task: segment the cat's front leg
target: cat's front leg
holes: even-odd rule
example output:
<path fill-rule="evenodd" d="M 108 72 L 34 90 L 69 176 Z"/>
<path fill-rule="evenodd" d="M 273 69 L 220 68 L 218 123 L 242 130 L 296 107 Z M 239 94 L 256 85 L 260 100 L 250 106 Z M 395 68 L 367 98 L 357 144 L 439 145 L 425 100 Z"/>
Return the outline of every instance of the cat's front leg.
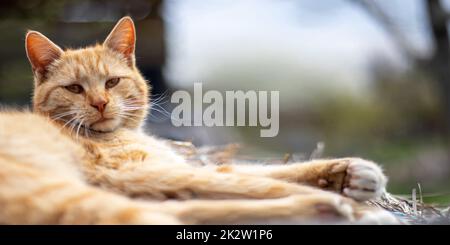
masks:
<path fill-rule="evenodd" d="M 234 172 L 244 174 L 263 176 L 297 183 L 301 183 L 340 193 L 359 201 L 363 201 L 378 198 L 385 190 L 387 182 L 387 178 L 383 173 L 381 167 L 374 163 L 360 158 L 340 158 L 338 159 L 325 159 L 306 162 L 283 165 L 225 165 L 214 167 L 219 171 Z"/>
<path fill-rule="evenodd" d="M 210 169 L 180 165 L 163 164 L 159 165 L 141 165 L 133 168 L 113 169 L 108 168 L 98 169 L 101 174 L 94 174 L 88 177 L 89 183 L 133 197 L 147 198 L 164 200 L 165 199 L 190 199 L 197 198 L 220 199 L 240 199 L 244 198 L 261 199 L 279 198 L 297 194 L 315 194 L 326 193 L 319 189 L 308 186 L 261 176 L 253 176 L 245 174 L 233 173 L 223 173 Z"/>

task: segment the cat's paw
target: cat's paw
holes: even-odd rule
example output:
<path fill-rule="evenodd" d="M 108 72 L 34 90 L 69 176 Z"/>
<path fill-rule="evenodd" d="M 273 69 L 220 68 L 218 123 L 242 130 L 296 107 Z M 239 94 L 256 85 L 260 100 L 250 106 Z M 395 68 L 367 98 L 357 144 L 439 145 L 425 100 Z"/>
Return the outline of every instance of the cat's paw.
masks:
<path fill-rule="evenodd" d="M 332 194 L 310 195 L 307 201 L 302 196 L 299 200 L 300 206 L 304 208 L 304 214 L 309 214 L 313 220 L 318 220 L 322 222 L 350 222 L 355 221 L 355 215 L 354 202 L 341 196 Z"/>
<path fill-rule="evenodd" d="M 363 213 L 361 217 L 355 222 L 356 224 L 365 225 L 399 225 L 403 224 L 399 219 L 389 212 L 384 210 L 370 210 L 372 211 L 367 211 Z"/>
<path fill-rule="evenodd" d="M 350 161 L 346 170 L 346 175 L 343 188 L 343 194 L 346 196 L 358 201 L 364 201 L 368 200 L 375 199 L 381 196 L 385 189 L 387 183 L 387 179 L 382 170 L 379 166 L 372 162 L 357 158 L 353 158 L 348 160 Z"/>

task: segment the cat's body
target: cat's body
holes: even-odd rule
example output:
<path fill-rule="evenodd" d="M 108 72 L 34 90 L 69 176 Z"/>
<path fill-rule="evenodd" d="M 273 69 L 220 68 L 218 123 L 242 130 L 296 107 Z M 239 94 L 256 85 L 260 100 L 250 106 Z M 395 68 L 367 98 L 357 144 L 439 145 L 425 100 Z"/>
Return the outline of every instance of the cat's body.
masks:
<path fill-rule="evenodd" d="M 9 224 L 28 223 L 121 223 L 174 224 L 257 222 L 268 220 L 306 220 L 326 216 L 354 221 L 370 218 L 372 222 L 396 223 L 394 218 L 379 210 L 369 208 L 351 199 L 362 201 L 378 197 L 385 188 L 386 179 L 378 165 L 358 158 L 322 160 L 279 166 L 230 165 L 197 167 L 190 165 L 186 160 L 163 141 L 142 132 L 140 128 L 149 105 L 147 85 L 134 64 L 134 49 L 135 37 L 133 21 L 125 17 L 116 26 L 103 45 L 77 50 L 63 51 L 37 32 L 29 32 L 26 43 L 27 53 L 35 73 L 34 112 L 0 112 L 0 222 Z M 318 188 L 336 192 L 323 191 Z"/>

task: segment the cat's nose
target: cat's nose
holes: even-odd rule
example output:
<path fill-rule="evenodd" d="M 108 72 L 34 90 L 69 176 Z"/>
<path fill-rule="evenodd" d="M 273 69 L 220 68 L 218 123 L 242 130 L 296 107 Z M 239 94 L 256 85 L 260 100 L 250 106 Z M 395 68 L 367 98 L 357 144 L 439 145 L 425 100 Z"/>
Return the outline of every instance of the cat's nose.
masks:
<path fill-rule="evenodd" d="M 107 104 L 108 104 L 108 101 L 106 100 L 101 99 L 99 100 L 93 101 L 91 104 L 91 106 L 95 108 L 101 113 L 103 113 Z"/>

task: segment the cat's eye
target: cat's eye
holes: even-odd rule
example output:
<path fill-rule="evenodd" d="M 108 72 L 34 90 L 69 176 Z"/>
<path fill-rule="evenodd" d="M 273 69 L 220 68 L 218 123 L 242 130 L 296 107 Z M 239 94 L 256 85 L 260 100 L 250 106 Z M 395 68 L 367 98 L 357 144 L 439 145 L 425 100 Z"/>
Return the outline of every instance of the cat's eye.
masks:
<path fill-rule="evenodd" d="M 118 78 L 112 78 L 106 81 L 105 86 L 105 88 L 109 89 L 114 87 L 119 83 L 120 79 L 121 78 L 116 77 Z"/>
<path fill-rule="evenodd" d="M 73 93 L 78 94 L 82 93 L 84 90 L 82 86 L 77 84 L 73 84 L 71 85 L 65 86 L 64 88 Z"/>

